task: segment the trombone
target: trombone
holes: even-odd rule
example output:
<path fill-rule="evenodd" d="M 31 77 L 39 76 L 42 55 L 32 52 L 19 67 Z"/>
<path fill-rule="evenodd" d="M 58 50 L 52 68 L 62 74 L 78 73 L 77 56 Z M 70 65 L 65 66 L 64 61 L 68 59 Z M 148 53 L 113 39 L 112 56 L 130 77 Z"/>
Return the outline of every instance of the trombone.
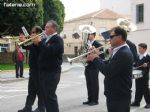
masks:
<path fill-rule="evenodd" d="M 28 45 L 33 43 L 31 42 L 32 40 L 33 39 L 39 36 L 41 36 L 45 34 L 45 31 L 43 31 L 43 32 L 28 39 L 27 39 L 24 41 L 18 43 L 19 46 L 25 44 L 23 45 Z"/>
<path fill-rule="evenodd" d="M 76 57 L 72 58 L 67 57 L 68 62 L 72 63 L 73 61 L 78 60 L 81 58 L 82 58 L 91 53 L 94 51 L 96 50 L 94 49 L 100 50 L 100 49 L 105 47 L 107 45 L 104 45 L 97 48 L 95 48 L 92 50 L 87 52 Z M 100 52 L 100 54 L 104 53 L 105 52 Z M 110 44 L 109 42 L 108 46 Z"/>

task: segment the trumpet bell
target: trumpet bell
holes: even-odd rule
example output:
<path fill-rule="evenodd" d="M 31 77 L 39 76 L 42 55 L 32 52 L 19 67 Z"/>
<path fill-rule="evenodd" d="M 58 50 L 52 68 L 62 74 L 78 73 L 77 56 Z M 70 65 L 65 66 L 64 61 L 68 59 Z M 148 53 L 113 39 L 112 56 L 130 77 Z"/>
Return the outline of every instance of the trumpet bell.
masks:
<path fill-rule="evenodd" d="M 129 21 L 129 20 L 123 18 L 119 18 L 118 20 L 117 18 L 117 25 L 118 25 L 123 28 L 128 32 L 132 31 L 136 31 L 137 30 L 137 26 Z"/>

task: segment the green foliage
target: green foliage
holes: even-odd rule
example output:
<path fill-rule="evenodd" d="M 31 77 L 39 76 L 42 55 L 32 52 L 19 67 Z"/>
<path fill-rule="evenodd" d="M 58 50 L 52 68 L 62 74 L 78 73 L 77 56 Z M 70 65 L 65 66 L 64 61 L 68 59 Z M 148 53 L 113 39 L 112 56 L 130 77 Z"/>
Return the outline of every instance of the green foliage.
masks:
<path fill-rule="evenodd" d="M 15 70 L 15 65 L 13 64 L 0 64 L 0 70 Z M 29 68 L 29 65 L 27 64 L 22 65 L 25 67 L 23 68 Z"/>
<path fill-rule="evenodd" d="M 6 35 L 10 34 L 14 35 L 18 35 L 19 31 L 20 31 L 22 26 L 25 26 L 29 32 L 33 26 L 37 24 L 39 25 L 43 25 L 43 11 L 42 0 L 11 0 L 11 2 L 6 2 L 9 0 L 1 0 L 0 3 L 0 24 L 0 35 Z M 5 2 L 6 4 L 11 3 L 28 4 L 30 3 L 34 6 L 26 7 L 21 7 L 17 6 L 11 7 L 6 6 Z"/>
<path fill-rule="evenodd" d="M 58 25 L 59 25 L 58 32 L 59 34 L 63 29 L 64 19 L 65 15 L 64 10 L 64 6 L 60 0 L 43 0 L 44 15 L 44 23 L 45 23 L 49 20 L 53 19 L 53 20 L 57 21 Z"/>
<path fill-rule="evenodd" d="M 0 0 L 0 35 L 18 35 L 19 31 L 20 31 L 22 26 L 25 26 L 29 32 L 34 25 L 44 26 L 43 23 L 45 23 L 49 20 L 53 19 L 53 20 L 57 21 L 57 22 L 59 26 L 58 33 L 62 31 L 64 22 L 64 15 L 65 17 L 64 10 L 64 6 L 61 2 L 60 0 L 10 0 Z M 25 4 L 29 4 L 33 5 L 29 7 L 18 7 L 20 6 L 9 7 L 5 4 L 8 3 Z"/>

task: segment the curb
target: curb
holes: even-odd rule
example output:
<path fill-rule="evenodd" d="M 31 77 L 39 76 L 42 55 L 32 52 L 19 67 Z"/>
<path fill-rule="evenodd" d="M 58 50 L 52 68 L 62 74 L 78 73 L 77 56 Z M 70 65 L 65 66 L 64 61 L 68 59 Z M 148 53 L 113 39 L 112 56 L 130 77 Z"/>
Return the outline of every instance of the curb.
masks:
<path fill-rule="evenodd" d="M 16 70 L 0 70 L 0 72 L 11 72 Z M 25 68 L 24 70 L 29 70 L 29 68 Z"/>
<path fill-rule="evenodd" d="M 8 83 L 17 82 L 27 80 L 29 78 L 27 77 L 23 78 L 19 78 L 18 79 L 16 78 L 7 80 L 9 79 L 7 79 L 1 80 L 0 78 L 0 82 L 1 84 Z"/>
<path fill-rule="evenodd" d="M 27 80 L 30 78 L 28 77 L 24 77 L 26 78 L 21 78 L 7 79 L 0 79 L 0 83 L 2 84 L 7 83 L 17 82 Z M 62 70 L 62 74 L 63 73 L 67 72 L 73 68 L 77 67 L 78 66 L 73 66 L 64 70 Z"/>

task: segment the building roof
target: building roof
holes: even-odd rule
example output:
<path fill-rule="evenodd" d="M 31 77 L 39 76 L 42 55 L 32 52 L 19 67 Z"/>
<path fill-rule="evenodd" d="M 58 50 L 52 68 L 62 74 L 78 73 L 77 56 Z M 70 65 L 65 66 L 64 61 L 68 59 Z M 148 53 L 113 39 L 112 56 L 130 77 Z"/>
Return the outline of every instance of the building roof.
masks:
<path fill-rule="evenodd" d="M 109 9 L 102 9 L 97 11 L 81 16 L 77 18 L 76 18 L 66 21 L 67 22 L 77 21 L 91 18 L 106 19 L 113 19 L 124 18 L 128 18 L 129 20 L 130 16 L 129 15 L 125 15 L 119 14 Z"/>

